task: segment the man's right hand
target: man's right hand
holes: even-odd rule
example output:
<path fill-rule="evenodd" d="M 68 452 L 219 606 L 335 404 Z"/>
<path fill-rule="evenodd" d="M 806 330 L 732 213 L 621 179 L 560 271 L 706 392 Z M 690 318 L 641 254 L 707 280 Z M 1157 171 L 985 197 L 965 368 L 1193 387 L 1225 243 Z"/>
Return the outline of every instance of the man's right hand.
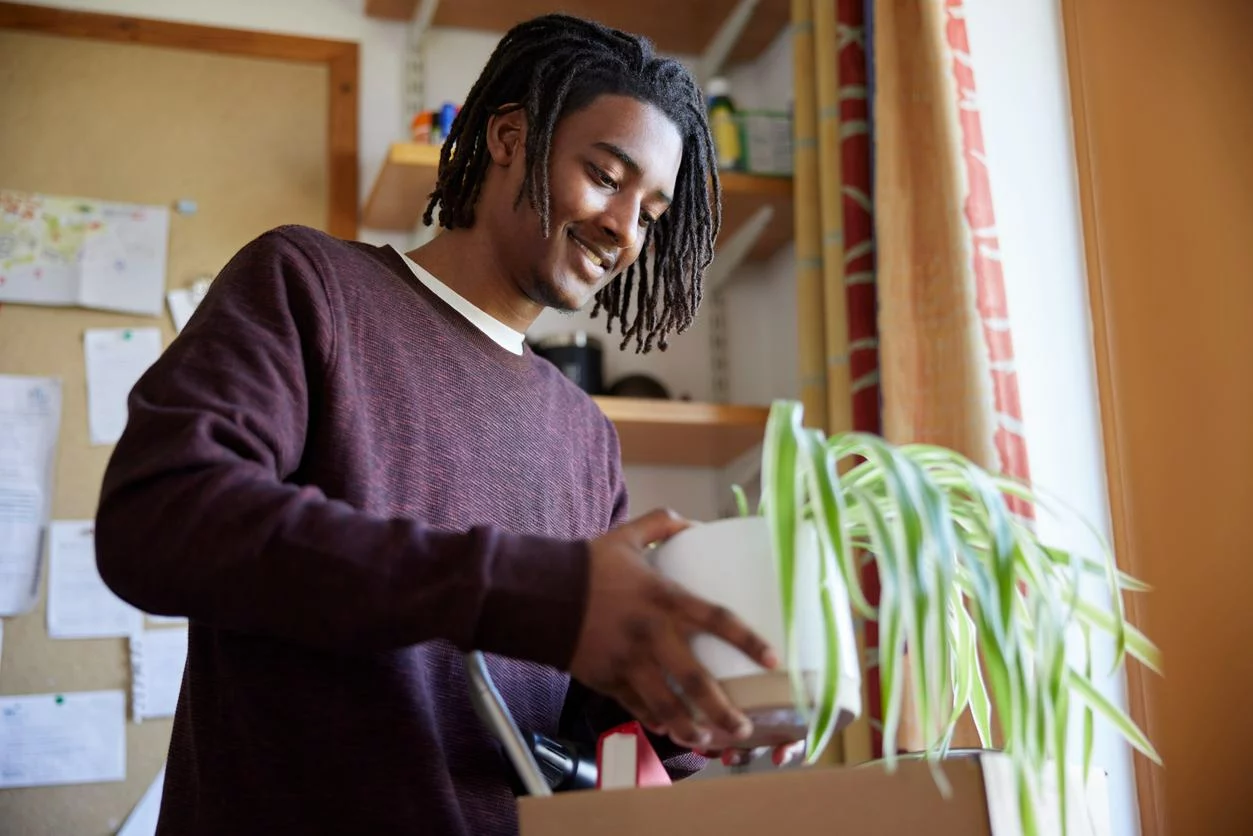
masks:
<path fill-rule="evenodd" d="M 707 746 L 713 738 L 742 740 L 751 732 L 751 723 L 735 707 L 691 652 L 691 637 L 706 632 L 724 640 L 769 670 L 778 664 L 775 652 L 730 611 L 701 599 L 667 580 L 649 565 L 645 552 L 651 544 L 664 541 L 691 524 L 669 511 L 656 510 L 620 526 L 590 543 L 590 571 L 588 603 L 569 673 L 588 686 L 611 697 L 655 733 L 667 734 L 681 745 L 696 749 Z"/>

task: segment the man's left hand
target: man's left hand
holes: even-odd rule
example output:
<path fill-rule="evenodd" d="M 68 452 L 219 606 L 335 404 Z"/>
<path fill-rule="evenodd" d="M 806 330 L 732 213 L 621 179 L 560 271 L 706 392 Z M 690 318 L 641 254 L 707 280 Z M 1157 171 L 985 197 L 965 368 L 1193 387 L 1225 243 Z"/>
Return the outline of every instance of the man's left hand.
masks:
<path fill-rule="evenodd" d="M 728 767 L 739 767 L 746 766 L 759 758 L 769 755 L 772 763 L 777 767 L 785 766 L 798 760 L 804 754 L 804 744 L 802 740 L 794 743 L 771 747 L 762 747 L 755 749 L 742 749 L 730 748 L 718 751 L 704 751 L 696 750 L 698 754 L 713 760 L 719 760 Z"/>

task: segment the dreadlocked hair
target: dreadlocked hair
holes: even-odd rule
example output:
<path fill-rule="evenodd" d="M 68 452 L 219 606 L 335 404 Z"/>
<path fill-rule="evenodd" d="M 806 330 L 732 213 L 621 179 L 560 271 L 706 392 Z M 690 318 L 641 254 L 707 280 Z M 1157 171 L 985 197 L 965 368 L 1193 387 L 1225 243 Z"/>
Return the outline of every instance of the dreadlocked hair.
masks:
<path fill-rule="evenodd" d="M 721 188 L 701 90 L 681 63 L 657 56 L 653 44 L 647 39 L 572 16 L 551 14 L 515 26 L 499 43 L 454 120 L 442 148 L 437 179 L 422 220 L 430 226 L 437 206 L 439 224 L 447 229 L 472 227 L 475 220 L 475 207 L 489 164 L 485 132 L 491 116 L 522 109 L 528 124 L 525 146 L 527 172 L 517 203 L 525 196 L 539 216 L 544 236 L 550 235 L 549 161 L 554 131 L 561 119 L 606 94 L 626 95 L 658 107 L 673 123 L 682 135 L 683 153 L 670 209 L 646 229 L 641 255 L 633 265 L 598 291 L 592 316 L 605 312 L 609 333 L 618 322 L 624 349 L 634 338 L 637 353 L 647 353 L 654 345 L 665 351 L 669 333 L 682 333 L 691 325 L 702 298 L 702 276 L 712 259 L 721 221 Z"/>

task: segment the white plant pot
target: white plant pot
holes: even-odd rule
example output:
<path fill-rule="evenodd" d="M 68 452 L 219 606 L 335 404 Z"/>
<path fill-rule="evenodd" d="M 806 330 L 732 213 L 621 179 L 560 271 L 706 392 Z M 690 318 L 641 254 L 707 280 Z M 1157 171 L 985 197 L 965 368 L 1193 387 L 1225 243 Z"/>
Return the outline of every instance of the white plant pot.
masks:
<path fill-rule="evenodd" d="M 764 517 L 742 517 L 695 525 L 657 547 L 653 563 L 663 575 L 708 601 L 726 607 L 771 644 L 782 657 L 786 653 L 786 634 L 768 523 Z M 821 676 L 826 647 L 819 598 L 819 554 L 816 531 L 809 527 L 798 543 L 795 569 L 797 622 L 794 638 L 800 666 L 808 687 L 808 705 L 797 705 L 786 663 L 775 671 L 768 671 L 720 639 L 704 634 L 694 637 L 693 650 L 699 662 L 716 678 L 730 699 L 753 720 L 754 733 L 744 746 L 778 745 L 805 738 L 807 720 Z M 837 576 L 833 589 L 840 640 L 840 668 L 837 689 L 838 727 L 844 727 L 861 712 L 861 674 L 850 606 L 842 577 Z"/>

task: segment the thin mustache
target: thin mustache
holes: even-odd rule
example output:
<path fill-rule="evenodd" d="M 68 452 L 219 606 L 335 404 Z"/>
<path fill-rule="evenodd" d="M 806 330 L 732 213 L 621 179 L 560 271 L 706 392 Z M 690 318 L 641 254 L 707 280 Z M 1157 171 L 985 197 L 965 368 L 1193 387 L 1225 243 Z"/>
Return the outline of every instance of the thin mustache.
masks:
<path fill-rule="evenodd" d="M 571 232 L 570 234 L 572 238 L 595 254 L 602 262 L 605 269 L 609 269 L 616 265 L 617 257 L 616 252 L 613 256 L 607 251 L 587 241 L 575 233 Z"/>

